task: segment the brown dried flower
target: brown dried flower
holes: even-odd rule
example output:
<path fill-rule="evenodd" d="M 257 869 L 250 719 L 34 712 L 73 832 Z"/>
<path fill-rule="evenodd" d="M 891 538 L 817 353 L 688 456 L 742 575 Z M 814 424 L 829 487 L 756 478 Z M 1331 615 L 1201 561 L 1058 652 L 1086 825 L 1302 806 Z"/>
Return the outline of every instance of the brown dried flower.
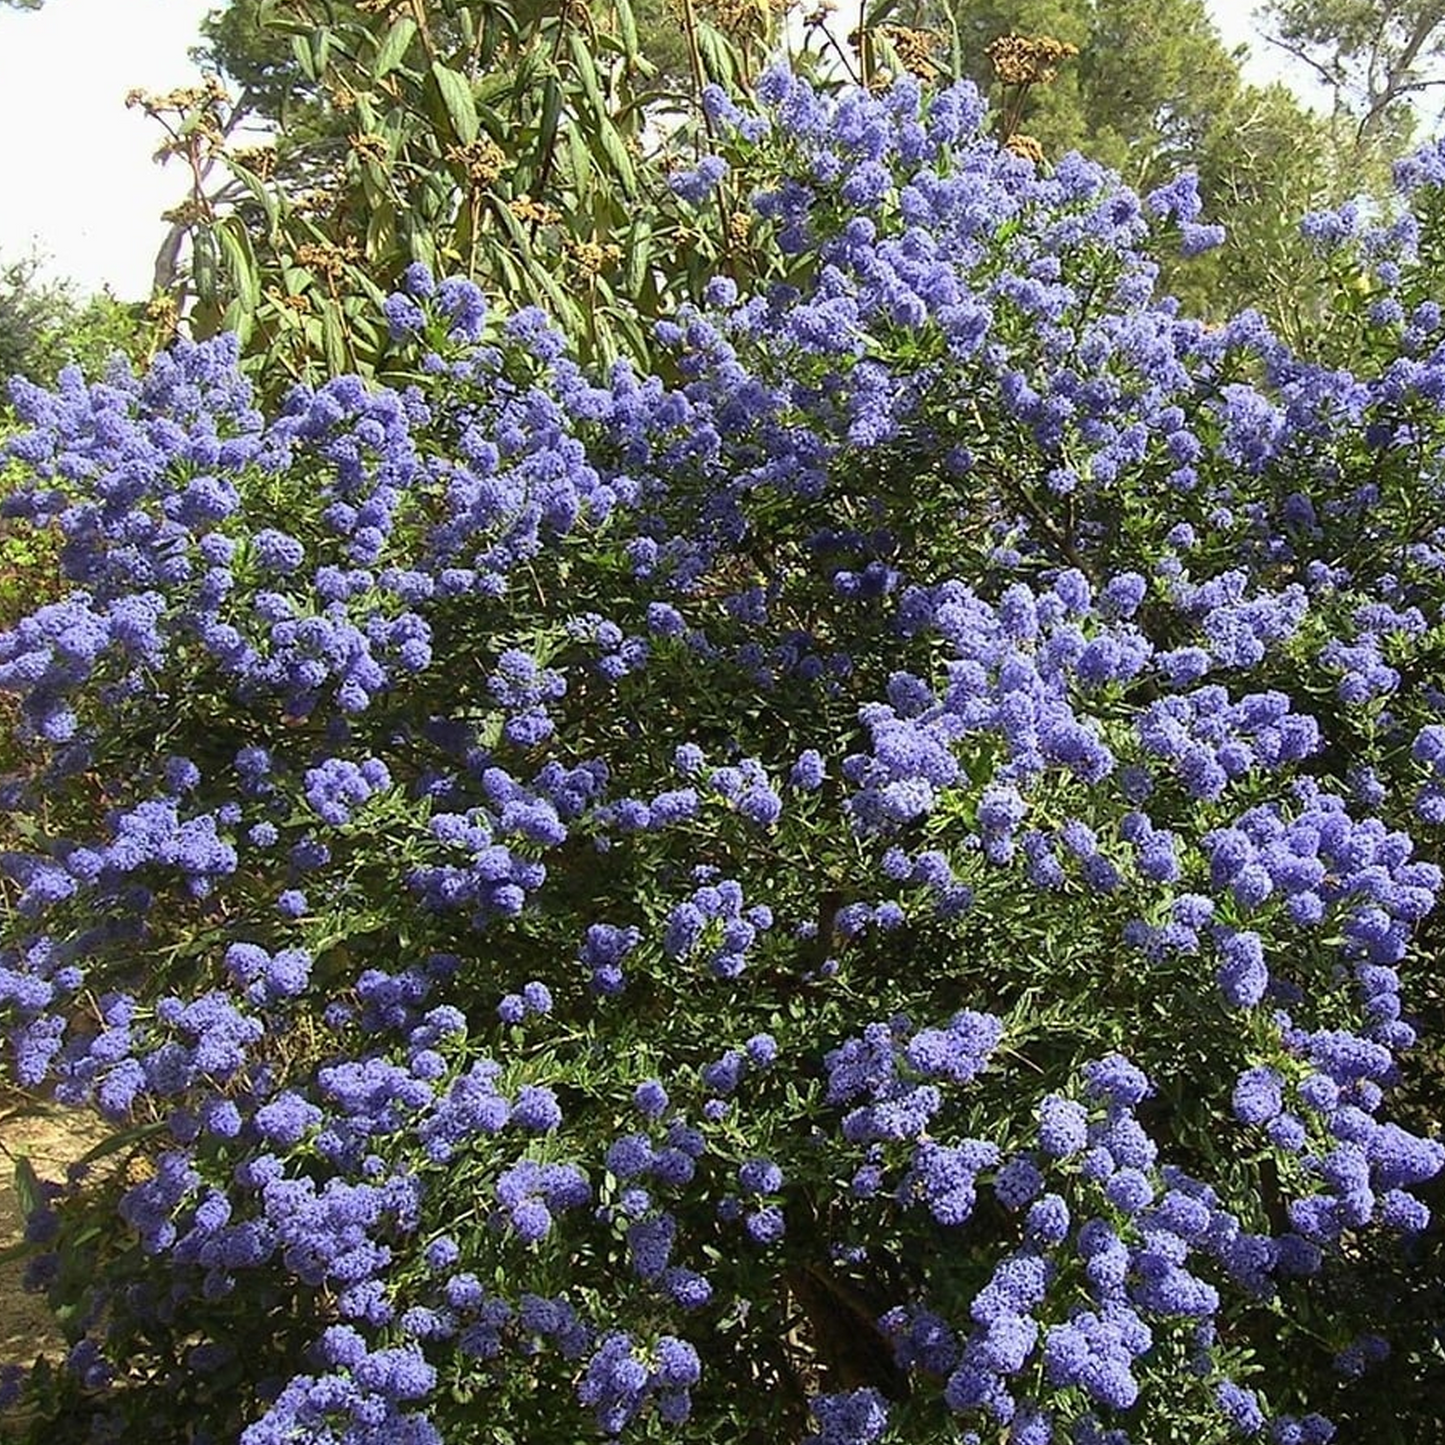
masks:
<path fill-rule="evenodd" d="M 366 133 L 348 138 L 351 148 L 364 160 L 383 166 L 387 164 L 389 157 L 388 142 L 384 136 L 373 133 Z"/>
<path fill-rule="evenodd" d="M 329 242 L 306 242 L 297 246 L 296 257 L 298 264 L 319 273 L 331 281 L 339 279 L 344 273 L 348 265 L 360 259 L 360 252 L 354 242 L 348 242 L 341 247 Z"/>
<path fill-rule="evenodd" d="M 558 223 L 561 219 L 561 213 L 547 205 L 533 200 L 526 194 L 508 201 L 508 208 L 518 220 L 539 225 L 550 225 Z"/>
<path fill-rule="evenodd" d="M 488 137 L 480 137 L 466 146 L 451 146 L 446 153 L 446 159 L 464 169 L 473 186 L 483 188 L 492 185 L 502 173 L 506 163 L 506 155 L 497 144 Z"/>
<path fill-rule="evenodd" d="M 1076 46 L 1047 35 L 1033 36 L 1010 34 L 998 37 L 987 47 L 986 53 L 992 62 L 997 79 L 1004 85 L 1026 85 L 1049 82 L 1056 78 L 1058 66 L 1063 60 L 1079 54 Z"/>
<path fill-rule="evenodd" d="M 943 42 L 943 36 L 937 31 L 916 29 L 906 26 L 889 24 L 881 27 L 881 33 L 890 43 L 907 71 L 926 83 L 937 79 L 939 70 L 931 55 Z"/>
<path fill-rule="evenodd" d="M 720 28 L 730 34 L 769 34 L 777 19 L 787 7 L 787 0 L 713 0 L 713 8 Z"/>
<path fill-rule="evenodd" d="M 235 161 L 263 181 L 270 179 L 274 171 L 276 159 L 275 149 L 271 146 L 254 146 L 235 149 L 231 154 Z"/>
<path fill-rule="evenodd" d="M 1006 149 L 1032 162 L 1036 165 L 1042 163 L 1045 157 L 1041 143 L 1033 136 L 1016 132 L 1008 137 L 1004 143 Z"/>
<path fill-rule="evenodd" d="M 581 275 L 590 277 L 599 274 L 609 266 L 621 259 L 621 249 L 614 243 L 601 244 L 594 241 L 582 242 L 571 240 L 566 244 Z"/>
<path fill-rule="evenodd" d="M 194 196 L 189 196 L 174 206 L 161 213 L 161 219 L 169 223 L 190 226 L 209 215 L 209 208 L 204 201 Z"/>

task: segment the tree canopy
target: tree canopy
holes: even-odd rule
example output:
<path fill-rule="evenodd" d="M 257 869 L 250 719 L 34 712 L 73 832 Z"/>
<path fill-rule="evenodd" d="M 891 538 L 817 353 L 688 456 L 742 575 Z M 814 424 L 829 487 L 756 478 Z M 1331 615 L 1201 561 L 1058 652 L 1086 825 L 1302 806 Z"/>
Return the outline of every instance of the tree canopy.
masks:
<path fill-rule="evenodd" d="M 1438 109 L 1445 80 L 1445 5 L 1438 0 L 1267 0 L 1260 11 L 1274 43 L 1308 66 L 1329 89 L 1341 131 L 1343 161 L 1355 168 L 1384 151 L 1398 153 L 1415 131 L 1419 114 Z"/>

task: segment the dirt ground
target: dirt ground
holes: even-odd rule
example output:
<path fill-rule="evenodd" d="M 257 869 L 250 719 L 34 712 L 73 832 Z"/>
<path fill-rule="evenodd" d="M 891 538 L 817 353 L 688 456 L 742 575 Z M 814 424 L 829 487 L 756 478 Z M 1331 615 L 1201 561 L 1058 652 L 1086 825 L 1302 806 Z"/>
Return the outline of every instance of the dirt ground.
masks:
<path fill-rule="evenodd" d="M 17 1157 L 26 1156 L 42 1179 L 64 1180 L 66 1167 L 102 1138 L 101 1131 L 84 1116 L 7 1091 L 0 1093 L 0 1251 L 5 1249 L 23 1237 L 24 1221 L 14 1184 L 14 1164 Z M 22 1290 L 25 1261 L 0 1263 L 0 1364 L 31 1364 L 39 1354 L 56 1355 L 65 1348 L 42 1298 Z"/>

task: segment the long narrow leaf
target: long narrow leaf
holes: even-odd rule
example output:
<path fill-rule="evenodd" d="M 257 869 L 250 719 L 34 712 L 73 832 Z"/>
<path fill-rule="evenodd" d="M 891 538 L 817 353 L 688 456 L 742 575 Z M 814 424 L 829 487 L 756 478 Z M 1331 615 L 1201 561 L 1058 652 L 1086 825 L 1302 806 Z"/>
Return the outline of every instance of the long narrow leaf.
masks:
<path fill-rule="evenodd" d="M 236 297 L 248 311 L 253 311 L 260 305 L 261 285 L 255 256 L 245 227 L 237 216 L 225 216 L 218 221 L 215 228 L 216 235 L 227 264 Z"/>
<path fill-rule="evenodd" d="M 372 76 L 379 81 L 399 65 L 404 58 L 415 36 L 417 29 L 415 20 L 409 15 L 401 15 L 393 24 L 378 49 L 371 68 Z"/>
<path fill-rule="evenodd" d="M 594 114 L 600 119 L 608 113 L 595 64 L 585 39 L 578 31 L 572 31 L 568 37 L 568 46 L 572 57 L 574 68 Z"/>
<path fill-rule="evenodd" d="M 304 76 L 313 83 L 318 80 L 318 72 L 309 36 L 298 34 L 291 37 L 291 46 L 293 55 Z"/>
<path fill-rule="evenodd" d="M 431 68 L 431 75 L 441 99 L 453 133 L 460 144 L 469 145 L 476 139 L 479 129 L 479 119 L 470 84 L 464 75 L 435 61 Z"/>
<path fill-rule="evenodd" d="M 609 118 L 598 116 L 597 139 L 610 170 L 620 184 L 626 196 L 630 198 L 637 194 L 637 182 L 632 159 L 628 153 L 622 137 Z"/>

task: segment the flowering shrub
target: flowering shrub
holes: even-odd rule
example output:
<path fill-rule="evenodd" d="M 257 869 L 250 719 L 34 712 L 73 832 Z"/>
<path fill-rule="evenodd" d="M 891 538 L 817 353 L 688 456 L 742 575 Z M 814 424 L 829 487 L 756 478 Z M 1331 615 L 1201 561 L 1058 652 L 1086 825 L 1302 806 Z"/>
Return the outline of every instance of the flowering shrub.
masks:
<path fill-rule="evenodd" d="M 1355 372 L 1290 355 L 1251 314 L 1211 331 L 1153 297 L 1155 243 L 1206 244 L 1189 179 L 1140 200 L 1076 156 L 1045 174 L 986 139 L 972 89 L 822 99 L 778 71 L 761 83 L 761 119 L 711 100 L 732 163 L 772 169 L 755 209 L 797 264 L 793 282 L 747 295 L 719 276 L 705 311 L 661 322 L 676 377 L 583 374 L 539 312 L 492 318 L 474 287 L 412 270 L 386 314 L 417 375 L 401 392 L 338 377 L 260 416 L 227 341 L 175 349 L 145 376 L 16 395 L 29 429 L 8 446 L 33 477 L 6 513 L 61 530 L 70 592 L 0 637 L 0 683 L 17 695 L 29 768 L 4 786 L 14 833 L 0 991 L 14 1079 L 112 1120 L 115 1137 L 33 1213 L 31 1279 L 65 1309 L 69 1368 L 22 1381 L 37 1432 L 271 1442 L 567 1441 L 599 1437 L 777 1442 L 1336 1440 L 1362 1418 L 1360 1376 L 1431 1351 L 1395 1258 L 1431 1248 L 1425 1191 L 1445 1160 L 1410 1106 L 1419 1008 L 1430 1004 L 1445 788 L 1440 471 L 1445 340 L 1425 265 L 1438 243 L 1442 153 L 1415 162 L 1404 219 L 1338 253 L 1341 269 L 1372 267 Z"/>

